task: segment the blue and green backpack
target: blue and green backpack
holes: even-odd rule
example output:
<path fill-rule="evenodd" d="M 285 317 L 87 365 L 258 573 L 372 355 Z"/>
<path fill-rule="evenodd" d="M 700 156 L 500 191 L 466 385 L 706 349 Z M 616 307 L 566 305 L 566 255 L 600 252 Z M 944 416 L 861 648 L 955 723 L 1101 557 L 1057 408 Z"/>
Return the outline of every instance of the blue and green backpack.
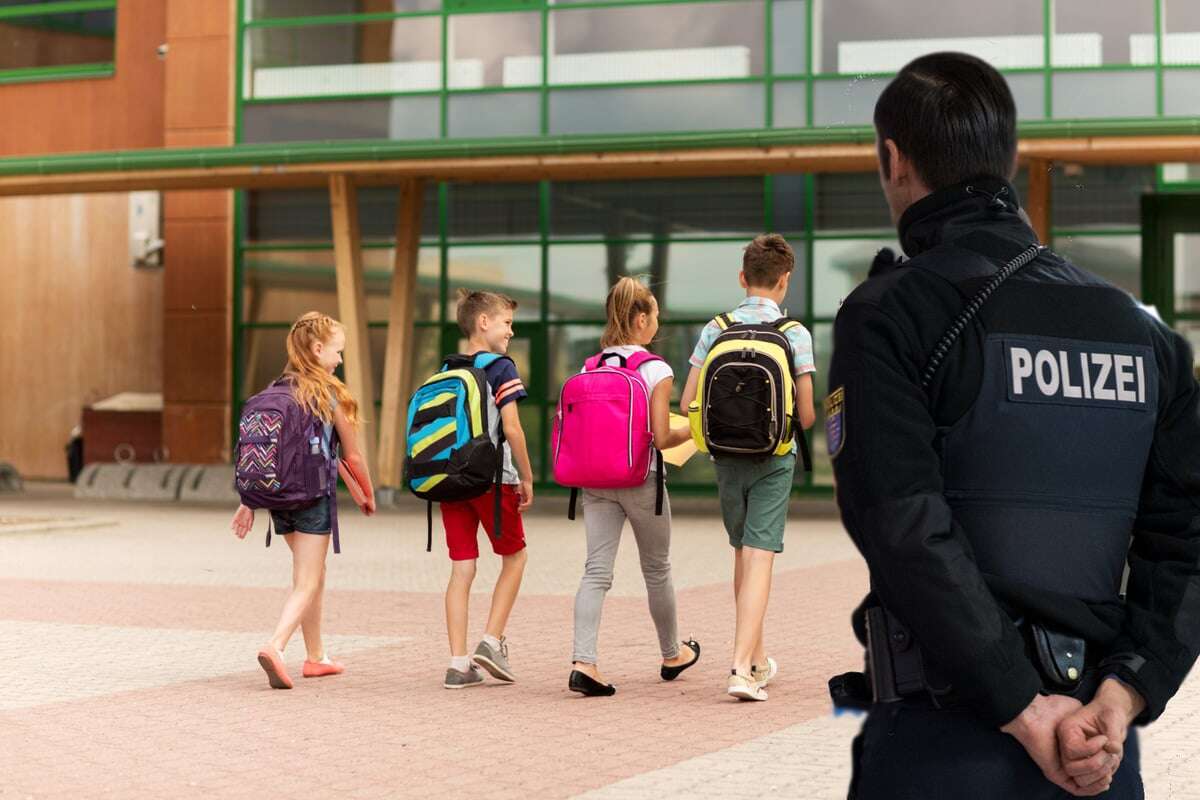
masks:
<path fill-rule="evenodd" d="M 500 506 L 503 475 L 503 425 L 497 425 L 498 435 L 494 440 L 490 433 L 491 415 L 498 413 L 485 369 L 503 356 L 495 353 L 481 353 L 474 356 L 455 354 L 446 357 L 440 370 L 428 378 L 413 394 L 408 407 L 404 483 L 414 495 L 427 501 L 427 552 L 432 547 L 432 503 L 463 500 L 480 496 L 496 485 L 494 537 L 500 537 Z"/>

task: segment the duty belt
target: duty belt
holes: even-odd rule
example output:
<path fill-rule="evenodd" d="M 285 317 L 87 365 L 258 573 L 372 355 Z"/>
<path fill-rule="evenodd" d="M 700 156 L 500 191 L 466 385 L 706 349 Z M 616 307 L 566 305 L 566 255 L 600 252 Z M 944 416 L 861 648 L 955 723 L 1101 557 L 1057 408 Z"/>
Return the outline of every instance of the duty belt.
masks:
<path fill-rule="evenodd" d="M 865 708 L 874 703 L 890 703 L 913 697 L 925 697 L 937 708 L 952 708 L 962 705 L 951 681 L 938 673 L 935 666 L 923 656 L 922 648 L 898 619 L 879 605 L 866 609 L 867 651 L 864 673 L 846 673 L 829 680 L 830 691 L 836 707 Z M 1040 623 L 1020 619 L 1015 622 L 1025 638 L 1027 654 L 1039 671 L 1045 692 L 1059 694 L 1076 694 L 1092 681 L 1089 668 L 1099 662 L 1099 653 L 1089 649 L 1084 639 L 1056 631 Z"/>

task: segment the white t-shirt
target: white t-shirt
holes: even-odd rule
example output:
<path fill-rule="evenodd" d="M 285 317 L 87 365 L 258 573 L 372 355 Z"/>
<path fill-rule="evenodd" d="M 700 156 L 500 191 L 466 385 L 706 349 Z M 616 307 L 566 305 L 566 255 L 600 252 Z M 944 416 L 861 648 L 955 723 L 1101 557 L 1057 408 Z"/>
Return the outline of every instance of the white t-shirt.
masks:
<path fill-rule="evenodd" d="M 673 371 L 666 361 L 657 360 L 644 363 L 638 367 L 638 371 L 647 384 L 648 389 L 652 393 L 660 382 L 666 379 L 675 377 Z M 621 345 L 604 348 L 603 353 L 614 353 L 623 356 L 627 359 L 636 353 L 647 352 L 646 348 L 639 345 Z M 657 460 L 651 460 L 651 472 L 656 471 Z M 610 359 L 608 363 L 615 365 L 616 359 Z M 585 371 L 586 367 L 580 371 Z"/>

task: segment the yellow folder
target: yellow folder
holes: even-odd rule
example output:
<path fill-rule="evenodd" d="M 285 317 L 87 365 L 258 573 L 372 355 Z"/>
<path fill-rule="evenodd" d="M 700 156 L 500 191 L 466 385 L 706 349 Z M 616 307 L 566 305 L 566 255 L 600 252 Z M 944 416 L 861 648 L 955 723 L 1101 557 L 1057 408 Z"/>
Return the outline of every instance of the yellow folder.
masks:
<path fill-rule="evenodd" d="M 697 447 L 691 438 L 680 445 L 663 451 L 662 455 L 665 462 L 677 467 L 682 467 L 697 451 Z M 670 413 L 670 428 L 675 429 L 689 427 L 689 420 L 680 414 Z"/>

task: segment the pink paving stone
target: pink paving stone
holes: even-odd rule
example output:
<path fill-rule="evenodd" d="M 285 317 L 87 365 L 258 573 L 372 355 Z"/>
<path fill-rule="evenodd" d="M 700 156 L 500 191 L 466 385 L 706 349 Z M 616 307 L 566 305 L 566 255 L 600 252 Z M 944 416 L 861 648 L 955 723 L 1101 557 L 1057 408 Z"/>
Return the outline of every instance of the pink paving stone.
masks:
<path fill-rule="evenodd" d="M 247 793 L 268 788 L 277 796 L 328 789 L 388 787 L 390 797 L 425 797 L 489 782 L 480 765 L 503 764 L 495 796 L 522 796 L 522 786 L 539 787 L 539 796 L 564 797 L 741 742 L 829 712 L 824 678 L 857 664 L 860 654 L 846 623 L 866 584 L 865 570 L 855 561 L 779 573 L 767 625 L 768 648 L 782 666 L 768 704 L 741 704 L 723 695 L 733 631 L 731 591 L 726 583 L 679 591 L 681 635 L 693 634 L 704 644 L 704 660 L 673 685 L 657 681 L 658 653 L 644 598 L 608 598 L 601 636 L 601 666 L 620 690 L 614 698 L 588 699 L 566 692 L 571 638 L 571 597 L 527 596 L 520 598 L 508 632 L 520 684 L 447 692 L 439 687 L 446 656 L 440 595 L 359 591 L 331 592 L 327 600 L 327 633 L 414 637 L 404 644 L 355 652 L 342 678 L 300 682 L 293 692 L 271 691 L 247 652 L 247 672 L 0 714 L 7 747 L 0 755 L 0 773 L 15 793 L 73 792 L 84 795 L 160 796 L 165 785 L 174 797 L 208 796 L 233 781 Z M 0 580 L 0 606 L 6 619 L 205 630 L 267 631 L 283 599 L 283 590 Z M 473 601 L 473 628 L 481 626 L 487 597 Z M 57 758 L 75 750 L 83 759 Z"/>

